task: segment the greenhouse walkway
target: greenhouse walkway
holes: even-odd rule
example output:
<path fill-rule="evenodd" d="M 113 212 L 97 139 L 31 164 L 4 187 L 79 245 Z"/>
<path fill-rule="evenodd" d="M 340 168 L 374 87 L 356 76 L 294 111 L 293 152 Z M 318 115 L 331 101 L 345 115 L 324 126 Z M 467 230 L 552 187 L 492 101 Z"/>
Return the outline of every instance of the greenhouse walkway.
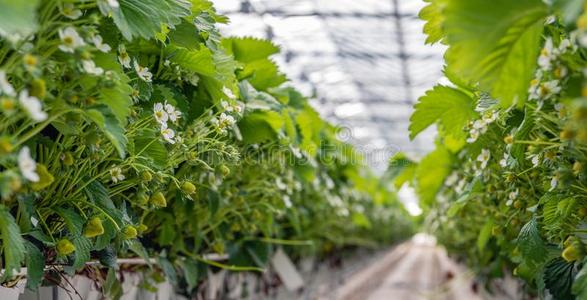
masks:
<path fill-rule="evenodd" d="M 413 239 L 394 248 L 381 259 L 351 276 L 346 282 L 336 293 L 336 299 L 343 300 L 387 300 L 392 299 L 415 300 L 450 300 L 465 299 L 469 300 L 484 299 L 517 299 L 518 287 L 516 283 L 511 280 L 504 281 L 496 287 L 499 295 L 494 294 L 490 295 L 486 291 L 481 291 L 473 280 L 473 274 L 449 258 L 443 248 L 437 246 L 434 238 L 424 234 L 418 234 Z"/>

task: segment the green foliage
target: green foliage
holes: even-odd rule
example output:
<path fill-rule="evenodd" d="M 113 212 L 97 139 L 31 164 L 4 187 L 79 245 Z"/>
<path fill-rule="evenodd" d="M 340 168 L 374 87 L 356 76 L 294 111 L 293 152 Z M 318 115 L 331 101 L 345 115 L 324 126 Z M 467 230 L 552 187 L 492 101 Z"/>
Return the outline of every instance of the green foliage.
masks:
<path fill-rule="evenodd" d="M 415 107 L 415 111 L 410 119 L 410 138 L 412 139 L 418 134 L 431 125 L 437 122 L 441 125 L 445 134 L 464 141 L 465 135 L 463 129 L 477 114 L 474 109 L 474 101 L 469 95 L 457 89 L 440 85 L 427 92 L 425 96 L 421 97 Z"/>
<path fill-rule="evenodd" d="M 445 19 L 442 27 L 445 34 L 445 40 L 449 47 L 446 56 L 448 69 L 458 74 L 470 82 L 479 82 L 481 88 L 490 92 L 492 96 L 500 100 L 503 107 L 523 102 L 527 96 L 528 84 L 532 78 L 536 63 L 544 18 L 547 13 L 547 9 L 543 2 L 538 0 L 511 1 L 505 0 L 488 2 L 483 0 L 448 1 L 440 15 Z"/>
<path fill-rule="evenodd" d="M 2 0 L 0 3 L 0 36 L 1 36 L 7 39 L 21 39 L 35 32 L 38 26 L 36 18 L 36 9 L 39 4 L 39 0 L 23 1 Z"/>
<path fill-rule="evenodd" d="M 146 273 L 144 287 L 154 289 L 154 281 L 169 280 L 178 292 L 190 297 L 207 277 L 210 266 L 236 271 L 265 269 L 277 244 L 296 258 L 305 255 L 322 255 L 345 246 L 385 244 L 410 234 L 412 222 L 395 197 L 392 187 L 369 172 L 355 148 L 336 139 L 337 129 L 323 120 L 298 91 L 282 84 L 287 80 L 270 57 L 280 49 L 270 42 L 248 38 L 223 38 L 215 23 L 229 21 L 216 12 L 211 2 L 175 0 L 61 1 L 42 0 L 19 3 L 0 2 L 0 103 L 0 253 L 5 271 L 1 284 L 11 280 L 16 269 L 27 266 L 27 288 L 35 290 L 46 276 L 44 266 L 51 265 L 70 275 L 81 271 L 93 274 L 106 274 L 100 268 L 110 269 L 100 287 L 107 298 L 118 299 L 122 294 L 117 257 L 142 258 L 148 265 L 131 268 Z M 204 259 L 211 252 L 229 255 L 229 264 Z M 151 258 L 158 258 L 157 267 L 151 265 Z M 101 267 L 87 262 L 100 261 Z"/>
<path fill-rule="evenodd" d="M 182 17 L 190 16 L 191 5 L 190 1 L 182 0 L 119 0 L 119 8 L 107 8 L 106 10 L 111 13 L 114 22 L 124 37 L 128 40 L 138 37 L 146 39 L 153 38 L 161 29 L 161 24 L 171 27 L 180 23 Z"/>
<path fill-rule="evenodd" d="M 5 261 L 3 278 L 6 279 L 11 278 L 13 272 L 20 272 L 21 264 L 25 259 L 25 248 L 24 241 L 21 236 L 20 230 L 13 217 L 4 205 L 0 205 L 0 233 L 2 240 L 2 250 Z"/>
<path fill-rule="evenodd" d="M 585 277 L 582 270 L 586 252 L 584 233 L 587 214 L 587 174 L 584 167 L 587 163 L 587 110 L 583 109 L 586 93 L 583 71 L 587 63 L 584 57 L 585 43 L 581 42 L 587 35 L 587 15 L 583 10 L 583 1 L 492 1 L 436 0 L 429 3 L 419 15 L 427 22 L 425 29 L 430 43 L 441 42 L 447 44 L 445 76 L 457 87 L 436 86 L 421 98 L 411 119 L 411 137 L 435 123 L 440 125 L 436 149 L 421 160 L 414 176 L 405 171 L 396 177 L 396 181 L 408 174 L 429 214 L 427 222 L 450 252 L 468 262 L 482 279 L 491 280 L 504 274 L 501 270 L 509 270 L 526 283 L 527 293 L 545 297 L 548 291 L 556 299 L 583 299 Z M 431 189 L 418 187 L 418 176 L 428 175 L 440 171 L 439 179 L 430 175 Z M 438 155 L 447 151 L 451 160 L 446 161 Z"/>

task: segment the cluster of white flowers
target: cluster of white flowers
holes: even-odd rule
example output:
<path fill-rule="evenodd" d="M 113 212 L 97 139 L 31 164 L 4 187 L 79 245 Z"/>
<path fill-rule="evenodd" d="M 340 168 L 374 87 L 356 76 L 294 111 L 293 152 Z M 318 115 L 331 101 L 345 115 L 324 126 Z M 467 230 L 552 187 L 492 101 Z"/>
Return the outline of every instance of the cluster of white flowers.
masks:
<path fill-rule="evenodd" d="M 136 58 L 133 63 L 134 63 L 134 68 L 137 74 L 143 81 L 147 82 L 151 82 L 152 80 L 152 74 L 153 73 L 149 72 L 148 68 L 140 66 L 136 60 Z"/>
<path fill-rule="evenodd" d="M 485 133 L 487 131 L 488 125 L 492 123 L 497 119 L 498 115 L 498 111 L 495 110 L 491 111 L 486 111 L 481 119 L 475 121 L 470 124 L 469 135 L 467 139 L 467 143 L 474 143 L 478 139 L 480 135 Z"/>
<path fill-rule="evenodd" d="M 543 101 L 549 99 L 553 96 L 561 92 L 560 80 L 568 74 L 568 69 L 559 62 L 559 58 L 562 54 L 575 52 L 577 50 L 576 41 L 576 34 L 571 34 L 570 38 L 562 40 L 557 48 L 555 47 L 552 38 L 547 38 L 538 58 L 538 64 L 539 68 L 536 73 L 535 77 L 532 81 L 528 90 L 529 96 L 529 100 L 534 100 L 539 102 L 539 106 L 542 106 Z M 552 72 L 553 76 L 546 76 L 547 72 Z"/>
<path fill-rule="evenodd" d="M 476 160 L 479 162 L 480 162 L 480 169 L 482 170 L 486 168 L 491 156 L 491 154 L 489 150 L 487 149 L 482 149 L 481 153 L 479 155 Z"/>
<path fill-rule="evenodd" d="M 119 183 L 117 182 L 122 181 L 126 178 L 124 174 L 123 173 L 121 168 L 117 166 L 110 168 L 109 172 L 113 183 Z"/>
<path fill-rule="evenodd" d="M 36 171 L 37 166 L 36 165 L 36 161 L 31 157 L 30 153 L 30 149 L 25 145 L 20 151 L 18 155 L 18 163 L 19 169 L 24 178 L 32 182 L 39 182 L 40 178 Z"/>
<path fill-rule="evenodd" d="M 162 103 L 159 102 L 154 105 L 154 116 L 156 120 L 161 126 L 160 130 L 161 134 L 166 141 L 174 145 L 178 140 L 179 142 L 179 137 L 176 138 L 175 131 L 168 126 L 168 120 L 176 124 L 181 116 L 181 112 L 172 105 L 167 103 L 168 102 Z"/>
<path fill-rule="evenodd" d="M 233 116 L 229 115 L 225 113 L 221 113 L 219 117 L 218 118 L 214 117 L 211 119 L 211 123 L 216 127 L 216 130 L 222 134 L 224 134 L 227 132 L 227 128 L 229 128 L 233 126 L 236 122 L 236 121 Z"/>
<path fill-rule="evenodd" d="M 519 191 L 517 188 L 516 190 L 509 193 L 508 195 L 508 199 L 506 203 L 506 206 L 511 206 L 518 196 L 519 195 Z"/>

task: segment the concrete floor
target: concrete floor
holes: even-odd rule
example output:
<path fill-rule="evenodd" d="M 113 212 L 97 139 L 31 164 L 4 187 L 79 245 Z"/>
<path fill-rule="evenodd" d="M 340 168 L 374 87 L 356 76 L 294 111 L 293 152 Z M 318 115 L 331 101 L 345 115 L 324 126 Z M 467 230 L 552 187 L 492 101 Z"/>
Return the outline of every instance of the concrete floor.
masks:
<path fill-rule="evenodd" d="M 487 299 L 521 299 L 520 290 L 516 282 L 510 279 L 508 289 L 500 291 L 500 295 L 487 293 L 474 284 L 472 273 L 467 271 L 448 257 L 446 251 L 437 245 L 434 238 L 423 234 L 418 234 L 412 240 L 398 246 L 393 249 L 381 259 L 350 277 L 342 287 L 336 291 L 337 299 L 342 300 L 391 300 L 395 299 L 406 300 L 457 300 L 464 299 L 468 300 Z"/>

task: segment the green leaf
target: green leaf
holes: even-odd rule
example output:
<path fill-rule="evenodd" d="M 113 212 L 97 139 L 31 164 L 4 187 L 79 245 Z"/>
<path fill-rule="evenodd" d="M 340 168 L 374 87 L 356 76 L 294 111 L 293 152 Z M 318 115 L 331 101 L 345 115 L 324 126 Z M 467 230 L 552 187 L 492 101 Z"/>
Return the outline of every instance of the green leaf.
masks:
<path fill-rule="evenodd" d="M 269 40 L 253 38 L 254 37 L 230 37 L 232 38 L 223 39 L 222 43 L 225 47 L 234 57 L 238 61 L 245 63 L 249 63 L 258 60 L 265 60 L 270 56 L 279 52 L 280 51 L 279 47 L 274 44 Z"/>
<path fill-rule="evenodd" d="M 126 149 L 127 139 L 124 130 L 115 116 L 110 109 L 110 108 L 104 105 L 97 105 L 85 111 L 85 116 L 90 120 L 96 124 L 102 131 L 110 141 L 116 150 L 121 158 L 124 158 L 126 154 Z"/>
<path fill-rule="evenodd" d="M 116 274 L 117 273 L 115 269 L 110 268 L 108 271 L 105 282 L 102 286 L 102 292 L 107 299 L 111 299 L 116 300 L 120 299 L 123 293 L 123 290 L 121 282 L 117 277 Z"/>
<path fill-rule="evenodd" d="M 183 17 L 191 15 L 191 5 L 190 1 L 184 0 L 119 0 L 119 8 L 111 10 L 111 14 L 114 21 L 120 31 L 125 38 L 130 41 L 135 37 L 141 37 L 145 39 L 153 38 L 157 33 L 161 31 L 161 25 L 164 24 L 172 27 L 180 23 Z M 108 13 L 108 11 L 103 10 L 104 15 Z"/>
<path fill-rule="evenodd" d="M 525 260 L 531 263 L 538 264 L 543 263 L 548 257 L 548 251 L 539 233 L 538 226 L 535 216 L 530 221 L 523 226 L 518 235 L 517 242 L 520 252 Z"/>
<path fill-rule="evenodd" d="M 455 138 L 463 140 L 467 137 L 464 129 L 468 122 L 474 118 L 477 114 L 474 110 L 474 100 L 468 95 L 457 89 L 450 87 L 438 85 L 421 97 L 415 106 L 415 110 L 410 119 L 410 138 L 413 139 L 421 132 L 434 123 L 439 122 L 443 128 L 442 132 Z"/>
<path fill-rule="evenodd" d="M 477 239 L 477 246 L 478 250 L 482 253 L 485 248 L 485 247 L 491 236 L 493 225 L 494 225 L 493 220 L 489 219 L 484 225 L 479 233 L 479 235 Z"/>
<path fill-rule="evenodd" d="M 278 86 L 283 83 L 287 81 L 287 79 L 285 75 L 279 72 L 277 65 L 273 61 L 266 59 L 268 60 L 257 60 L 246 64 L 243 70 L 239 75 L 239 79 L 247 79 L 257 90 L 262 91 L 267 91 L 269 88 Z"/>
<path fill-rule="evenodd" d="M 1 280 L 11 279 L 14 271 L 18 272 L 21 268 L 21 264 L 25 259 L 25 248 L 24 241 L 20 234 L 20 230 L 14 218 L 6 206 L 0 204 L 0 235 L 2 242 L 1 246 L 4 257 L 4 268 L 5 272 Z"/>
<path fill-rule="evenodd" d="M 176 63 L 182 68 L 199 74 L 212 77 L 216 75 L 216 70 L 212 52 L 208 48 L 201 46 L 199 50 L 191 50 L 184 48 L 171 45 L 165 48 L 165 53 L 171 62 Z"/>
<path fill-rule="evenodd" d="M 576 21 L 580 15 L 583 10 L 584 0 L 554 0 L 552 6 L 559 12 L 562 17 L 563 23 L 568 26 L 574 25 Z"/>
<path fill-rule="evenodd" d="M 181 260 L 177 260 L 180 265 L 184 275 L 184 277 L 188 285 L 188 291 L 191 291 L 197 286 L 198 280 L 200 276 L 200 272 L 198 266 L 198 262 L 192 259 L 188 258 Z"/>
<path fill-rule="evenodd" d="M 273 140 L 277 137 L 277 133 L 284 126 L 284 121 L 280 113 L 273 111 L 265 110 L 263 111 L 256 111 L 246 114 L 244 118 L 239 121 L 238 125 L 244 141 L 249 144 L 257 143 L 269 140 Z"/>
<path fill-rule="evenodd" d="M 447 0 L 423 0 L 429 4 L 423 8 L 419 13 L 419 18 L 425 21 L 424 27 L 423 31 L 427 36 L 425 43 L 429 44 L 433 44 L 437 42 L 442 42 L 444 35 L 443 29 L 444 17 L 442 11 L 446 5 Z"/>
<path fill-rule="evenodd" d="M 26 286 L 29 290 L 36 291 L 40 285 L 42 281 L 44 274 L 45 262 L 45 258 L 42 252 L 32 243 L 28 241 L 25 241 L 26 252 L 27 256 L 26 259 L 27 275 L 27 279 Z"/>
<path fill-rule="evenodd" d="M 574 281 L 572 285 L 572 293 L 579 299 L 587 299 L 587 263 L 584 261 L 581 269 L 577 274 L 574 279 Z"/>
<path fill-rule="evenodd" d="M 446 42 L 450 45 L 445 56 L 448 65 L 448 69 L 463 77 L 467 81 L 480 83 L 480 88 L 490 92 L 493 97 L 499 100 L 503 107 L 508 107 L 517 101 L 520 105 L 526 99 L 528 86 L 533 77 L 540 45 L 540 38 L 543 27 L 543 19 L 547 14 L 547 7 L 541 0 L 520 0 L 516 1 L 504 0 L 489 1 L 481 0 L 453 0 L 448 2 L 442 12 L 445 18 L 443 30 L 446 34 Z"/>
<path fill-rule="evenodd" d="M 112 88 L 105 88 L 101 90 L 99 98 L 99 102 L 107 105 L 122 126 L 125 126 L 128 122 L 128 118 L 131 112 L 131 107 L 133 103 L 131 95 L 133 89 L 129 85 L 121 83 Z"/>
<path fill-rule="evenodd" d="M 563 258 L 557 257 L 547 264 L 544 271 L 544 278 L 545 286 L 554 297 L 554 299 L 561 300 L 574 300 L 575 298 L 571 292 L 573 281 L 575 277 L 574 263 L 568 263 Z"/>
<path fill-rule="evenodd" d="M 177 278 L 177 274 L 174 266 L 167 258 L 160 256 L 159 256 L 157 260 L 158 261 L 158 265 L 163 271 L 167 279 L 173 286 L 177 286 L 177 282 L 178 282 Z"/>
<path fill-rule="evenodd" d="M 320 133 L 324 125 L 324 121 L 320 117 L 317 112 L 308 105 L 307 104 L 301 112 L 297 115 L 296 120 L 302 139 L 301 143 L 300 148 L 308 153 L 313 156 L 317 153 L 318 148 L 320 144 Z"/>
<path fill-rule="evenodd" d="M 89 239 L 82 234 L 86 220 L 80 215 L 73 210 L 68 208 L 57 208 L 55 210 L 63 220 L 65 222 L 71 241 L 75 247 L 73 267 L 74 269 L 78 270 L 83 267 L 90 258 L 90 252 L 92 245 Z"/>
<path fill-rule="evenodd" d="M 415 173 L 416 185 L 416 191 L 420 199 L 420 203 L 427 206 L 431 205 L 435 201 L 437 192 L 443 184 L 445 179 L 449 174 L 451 170 L 452 156 L 450 152 L 445 148 L 440 145 L 437 149 L 425 156 L 418 165 Z"/>
<path fill-rule="evenodd" d="M 133 140 L 134 144 L 134 155 L 139 155 L 147 158 L 151 160 L 155 167 L 162 169 L 167 165 L 168 152 L 164 144 L 160 140 L 158 136 L 159 134 L 156 130 L 148 129 L 142 129 Z"/>
<path fill-rule="evenodd" d="M 17 34 L 21 39 L 28 36 L 36 31 L 38 26 L 37 19 L 37 8 L 40 0 L 15 1 L 13 0 L 0 0 L 0 36 L 9 39 L 14 38 Z"/>

